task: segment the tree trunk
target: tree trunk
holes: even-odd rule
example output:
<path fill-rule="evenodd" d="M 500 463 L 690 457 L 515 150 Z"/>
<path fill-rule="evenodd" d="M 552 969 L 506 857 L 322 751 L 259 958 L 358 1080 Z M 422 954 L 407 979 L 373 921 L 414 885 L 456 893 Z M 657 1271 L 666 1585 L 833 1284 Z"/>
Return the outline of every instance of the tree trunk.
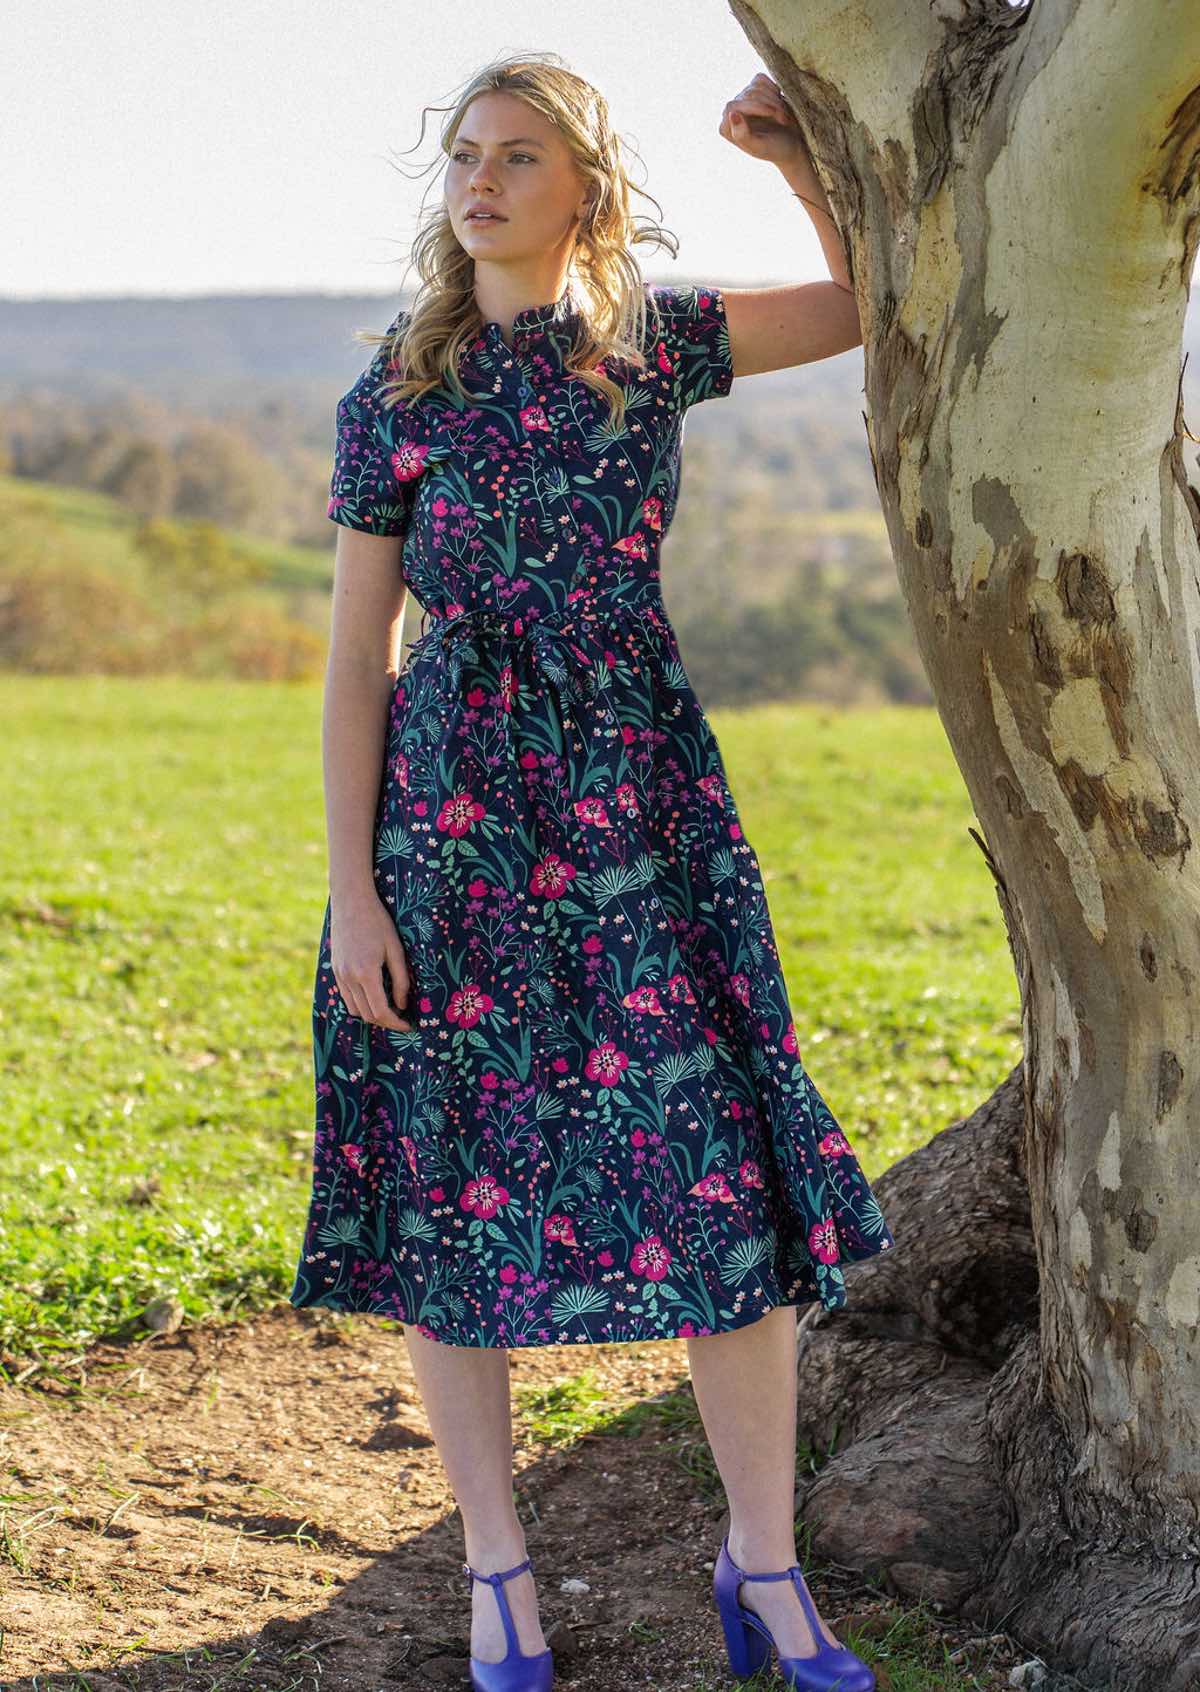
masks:
<path fill-rule="evenodd" d="M 1007 1628 L 1052 1662 L 1128 1692 L 1196 1692 L 1200 1673 L 1200 879 L 1200 496 L 1184 469 L 1179 345 L 1200 235 L 1200 9 L 1195 0 L 1042 0 L 1018 10 L 997 0 L 733 0 L 734 12 L 796 111 L 844 234 L 863 323 L 868 441 L 901 584 L 938 709 L 982 828 L 1020 982 L 1025 1062 L 977 1114 L 897 1165 L 877 1186 L 898 1250 L 855 1270 L 848 1313 L 804 1313 L 801 1423 L 819 1438 L 840 1420 L 842 1447 L 803 1500 L 819 1546 Z"/>

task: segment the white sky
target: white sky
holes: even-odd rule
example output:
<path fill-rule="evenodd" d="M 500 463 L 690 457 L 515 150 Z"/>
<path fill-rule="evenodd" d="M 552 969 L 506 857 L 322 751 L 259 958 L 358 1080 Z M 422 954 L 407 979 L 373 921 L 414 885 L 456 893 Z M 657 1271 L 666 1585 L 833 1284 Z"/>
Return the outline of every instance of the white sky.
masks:
<path fill-rule="evenodd" d="M 422 5 L 343 0 L 55 0 L 19 8 L 0 57 L 0 104 L 9 132 L 0 191 L 0 294 L 8 298 L 397 289 L 404 274 L 421 195 L 440 191 L 415 170 L 440 156 L 435 113 L 418 147 L 422 104 L 443 104 L 484 61 L 511 50 L 552 50 L 605 91 L 615 128 L 637 150 L 632 179 L 659 201 L 661 212 L 635 195 L 635 209 L 662 222 L 679 240 L 678 272 L 732 284 L 824 278 L 827 268 L 806 214 L 774 167 L 743 155 L 716 132 L 724 107 L 763 66 L 721 0 L 593 0 L 577 5 L 535 0 L 428 0 Z M 642 246 L 638 259 L 649 278 L 672 273 L 669 252 Z"/>

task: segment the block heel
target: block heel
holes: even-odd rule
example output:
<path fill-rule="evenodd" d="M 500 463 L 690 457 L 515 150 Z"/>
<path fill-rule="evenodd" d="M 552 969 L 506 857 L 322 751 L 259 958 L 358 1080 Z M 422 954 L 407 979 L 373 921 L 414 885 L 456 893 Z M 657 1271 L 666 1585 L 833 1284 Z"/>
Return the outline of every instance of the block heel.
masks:
<path fill-rule="evenodd" d="M 730 1670 L 737 1678 L 747 1679 L 766 1664 L 776 1643 L 764 1620 L 741 1603 L 737 1595 L 741 1581 L 792 1579 L 816 1643 L 816 1653 L 805 1657 L 779 1657 L 779 1671 L 790 1692 L 874 1692 L 877 1681 L 870 1667 L 849 1648 L 830 1645 L 822 1636 L 815 1609 L 807 1592 L 798 1564 L 785 1570 L 754 1574 L 741 1570 L 730 1557 L 726 1535 L 714 1567 L 713 1592 L 724 1633 Z"/>

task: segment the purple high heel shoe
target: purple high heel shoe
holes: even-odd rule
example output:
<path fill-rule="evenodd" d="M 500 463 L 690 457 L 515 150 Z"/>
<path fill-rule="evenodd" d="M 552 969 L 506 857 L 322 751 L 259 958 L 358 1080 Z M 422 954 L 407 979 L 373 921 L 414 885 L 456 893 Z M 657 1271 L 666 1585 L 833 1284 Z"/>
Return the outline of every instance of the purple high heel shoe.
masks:
<path fill-rule="evenodd" d="M 469 1659 L 470 1681 L 474 1692 L 550 1692 L 553 1680 L 553 1655 L 550 1648 L 529 1655 L 521 1652 L 514 1620 L 502 1583 L 532 1566 L 528 1556 L 519 1564 L 505 1571 L 489 1574 L 481 1574 L 464 1561 L 462 1568 L 473 1580 L 485 1581 L 493 1586 L 500 1609 L 507 1645 L 506 1656 L 498 1661 L 484 1661 L 471 1655 Z"/>
<path fill-rule="evenodd" d="M 762 1618 L 742 1605 L 737 1596 L 740 1581 L 792 1579 L 818 1647 L 816 1654 L 803 1657 L 779 1657 L 779 1670 L 787 1686 L 795 1692 L 873 1692 L 877 1682 L 872 1669 L 849 1648 L 830 1645 L 820 1631 L 818 1619 L 798 1565 L 771 1573 L 753 1574 L 740 1569 L 730 1557 L 726 1535 L 715 1565 L 713 1581 L 714 1595 L 723 1628 L 731 1670 L 737 1678 L 748 1679 L 768 1662 L 775 1640 Z"/>

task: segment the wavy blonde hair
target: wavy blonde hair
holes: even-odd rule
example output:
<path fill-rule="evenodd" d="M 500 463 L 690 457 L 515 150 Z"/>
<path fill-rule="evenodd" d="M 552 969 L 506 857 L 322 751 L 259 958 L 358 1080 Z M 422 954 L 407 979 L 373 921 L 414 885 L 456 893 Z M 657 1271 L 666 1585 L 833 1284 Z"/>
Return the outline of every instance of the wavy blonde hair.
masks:
<path fill-rule="evenodd" d="M 579 326 L 563 365 L 610 401 L 610 426 L 621 428 L 625 409 L 623 389 L 595 366 L 609 356 L 643 367 L 647 313 L 645 283 L 631 248 L 649 241 L 677 255 L 676 238 L 655 221 L 635 218 L 630 208 L 633 193 L 643 193 L 631 181 L 623 160 L 623 141 L 612 128 L 604 95 L 554 53 L 518 54 L 489 63 L 475 74 L 448 109 L 448 115 L 441 134 L 442 162 L 448 162 L 465 112 L 475 97 L 494 90 L 518 96 L 556 125 L 593 193 L 591 209 L 578 227 L 566 285 L 579 304 Z M 440 384 L 447 384 L 464 400 L 477 397 L 466 392 L 457 371 L 460 352 L 482 330 L 483 318 L 474 297 L 474 260 L 460 244 L 443 201 L 419 225 L 410 260 L 422 280 L 409 309 L 402 311 L 389 331 L 356 330 L 355 340 L 386 349 L 385 362 L 399 372 L 378 387 L 380 401 L 388 406 L 416 398 Z"/>

